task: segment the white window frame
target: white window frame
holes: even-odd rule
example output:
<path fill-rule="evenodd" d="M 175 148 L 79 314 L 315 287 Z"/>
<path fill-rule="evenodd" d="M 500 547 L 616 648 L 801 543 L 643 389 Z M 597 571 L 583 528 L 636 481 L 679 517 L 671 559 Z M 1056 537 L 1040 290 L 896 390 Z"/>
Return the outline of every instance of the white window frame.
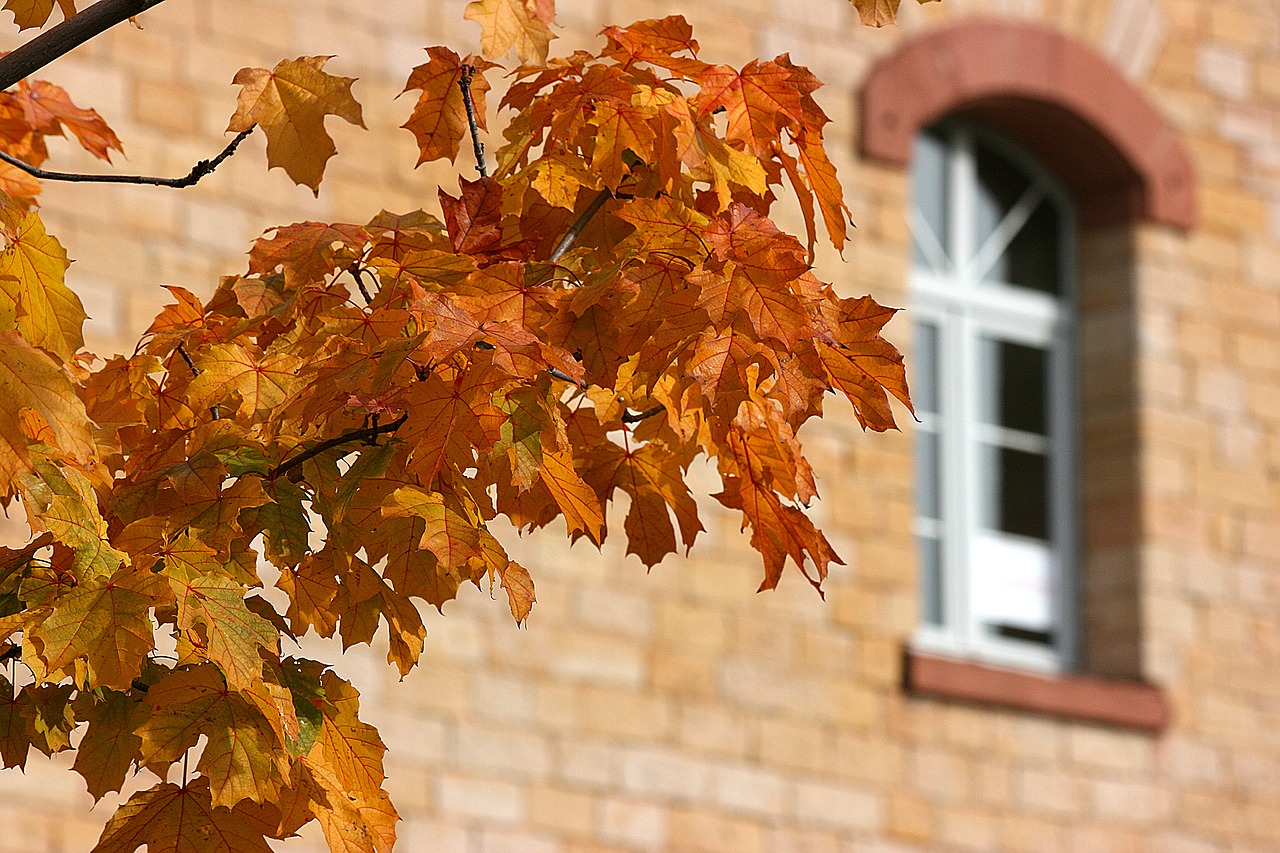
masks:
<path fill-rule="evenodd" d="M 917 517 L 916 534 L 937 536 L 941 549 L 942 625 L 929 625 L 923 618 L 911 646 L 922 651 L 1047 672 L 1064 672 L 1076 669 L 1079 661 L 1078 524 L 1078 437 L 1077 433 L 1075 220 L 1070 197 L 1046 170 L 1016 146 L 981 128 L 962 123 L 940 125 L 948 167 L 944 217 L 948 225 L 945 252 L 921 212 L 911 207 L 911 231 L 936 269 L 927 269 L 913 260 L 910 303 L 916 321 L 933 324 L 938 334 L 935 374 L 938 413 L 921 413 L 921 424 L 939 437 L 939 500 L 941 521 Z M 979 436 L 1002 428 L 980 423 L 977 415 L 984 388 L 978 378 L 978 341 L 984 337 L 1036 346 L 1048 350 L 1048 466 L 1049 546 L 1054 644 L 1050 646 L 990 634 L 980 622 L 972 605 L 971 554 L 980 529 L 976 516 L 981 474 L 977 449 Z M 1041 199 L 1056 206 L 1059 217 L 1060 297 L 987 279 L 986 275 Z M 979 142 L 1019 167 L 1031 185 L 983 246 L 973 252 L 977 179 L 976 146 Z M 1019 434 L 1025 439 L 1045 441 L 1038 436 Z"/>

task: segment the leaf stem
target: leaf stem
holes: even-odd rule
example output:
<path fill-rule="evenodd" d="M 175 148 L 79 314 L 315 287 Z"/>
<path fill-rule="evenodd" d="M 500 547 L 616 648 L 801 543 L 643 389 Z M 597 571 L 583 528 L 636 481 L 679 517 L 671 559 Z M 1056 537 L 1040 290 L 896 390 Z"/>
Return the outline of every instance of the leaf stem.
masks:
<path fill-rule="evenodd" d="M 473 145 L 473 149 L 477 164 L 476 168 L 482 178 L 488 178 L 488 171 L 485 156 L 485 147 L 479 136 L 479 128 L 471 88 L 472 81 L 477 68 L 472 65 L 463 65 L 458 83 L 461 90 L 468 120 L 469 130 Z"/>
<path fill-rule="evenodd" d="M 366 307 L 372 303 L 372 297 L 369 291 L 366 287 L 363 277 L 364 270 L 360 267 L 359 262 L 355 261 L 348 268 L 358 287 L 366 303 Z"/>
<path fill-rule="evenodd" d="M 328 450 L 353 441 L 374 441 L 380 435 L 394 432 L 407 421 L 407 412 L 394 421 L 383 425 L 375 425 L 347 432 L 322 442 L 309 449 L 286 460 L 269 472 L 268 479 L 273 480 L 301 464 Z"/>
<path fill-rule="evenodd" d="M 7 153 L 0 151 L 1 160 L 38 179 L 51 181 L 153 185 L 174 188 L 184 188 L 193 186 L 216 169 L 233 154 L 239 145 L 255 128 L 251 127 L 239 133 L 215 158 L 198 161 L 187 175 L 179 178 L 169 178 L 135 175 L 89 174 L 45 170 L 31 165 Z"/>
<path fill-rule="evenodd" d="M 571 248 L 577 238 L 602 207 L 607 200 L 613 197 L 612 193 L 607 189 L 602 189 L 590 204 L 570 227 L 550 256 L 550 261 L 556 263 Z"/>

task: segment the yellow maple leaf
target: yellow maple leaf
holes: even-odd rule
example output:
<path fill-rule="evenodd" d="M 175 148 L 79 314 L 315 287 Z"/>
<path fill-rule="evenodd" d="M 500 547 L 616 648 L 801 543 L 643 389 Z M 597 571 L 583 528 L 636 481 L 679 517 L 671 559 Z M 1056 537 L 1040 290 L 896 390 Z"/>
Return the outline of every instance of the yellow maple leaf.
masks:
<path fill-rule="evenodd" d="M 336 115 L 357 126 L 364 127 L 361 107 L 349 91 L 356 78 L 337 77 L 324 72 L 323 67 L 331 56 L 314 56 L 280 61 L 271 72 L 260 68 L 243 68 L 236 75 L 232 82 L 243 87 L 238 99 L 238 107 L 229 124 L 228 132 L 246 131 L 256 124 L 262 128 L 267 137 L 268 164 L 270 168 L 281 167 L 297 183 L 310 187 L 317 194 L 327 160 L 336 153 L 336 148 L 324 125 L 325 115 Z"/>
<path fill-rule="evenodd" d="M 522 62 L 546 62 L 550 41 L 557 37 L 550 31 L 547 21 L 540 12 L 537 3 L 532 0 L 473 0 L 465 9 L 463 17 L 481 26 L 481 46 L 483 55 L 490 59 L 503 59 L 513 48 Z"/>
<path fill-rule="evenodd" d="M 11 240 L 0 254 L 0 331 L 17 330 L 28 341 L 68 361 L 83 347 L 82 325 L 87 316 L 79 299 L 63 280 L 70 263 L 61 244 L 47 233 L 38 214 L 32 211 L 21 219 Z"/>
<path fill-rule="evenodd" d="M 68 376 L 49 356 L 33 347 L 15 331 L 0 331 L 0 426 L 0 497 L 12 494 L 17 476 L 30 470 L 29 441 L 21 426 L 23 408 L 30 408 L 39 413 L 54 433 L 53 445 L 67 455 L 80 460 L 87 460 L 93 451 L 89 420 L 83 404 L 76 395 Z"/>

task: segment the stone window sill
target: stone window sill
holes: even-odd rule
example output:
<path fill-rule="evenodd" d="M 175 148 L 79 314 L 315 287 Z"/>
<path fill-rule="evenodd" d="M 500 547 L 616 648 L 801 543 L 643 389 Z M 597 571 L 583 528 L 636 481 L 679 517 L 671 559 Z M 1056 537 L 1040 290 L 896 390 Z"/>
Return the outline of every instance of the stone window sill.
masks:
<path fill-rule="evenodd" d="M 906 649 L 904 664 L 904 686 L 907 694 L 1014 709 L 1072 720 L 1085 721 L 1157 733 L 1169 724 L 1169 708 L 1163 692 L 1157 687 L 1139 682 L 1082 675 L 1049 676 L 1001 668 L 971 661 L 952 659 Z"/>

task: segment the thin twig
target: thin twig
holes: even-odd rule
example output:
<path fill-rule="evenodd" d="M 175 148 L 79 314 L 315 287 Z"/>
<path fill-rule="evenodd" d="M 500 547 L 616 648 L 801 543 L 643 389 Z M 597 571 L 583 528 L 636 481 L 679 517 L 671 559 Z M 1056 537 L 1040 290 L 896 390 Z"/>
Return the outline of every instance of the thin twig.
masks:
<path fill-rule="evenodd" d="M 372 297 L 364 282 L 363 275 L 364 270 L 360 266 L 358 261 L 354 261 L 348 269 L 355 281 L 366 303 L 366 307 L 372 303 Z"/>
<path fill-rule="evenodd" d="M 54 181 L 152 185 L 174 188 L 184 188 L 193 186 L 216 169 L 233 154 L 239 145 L 255 129 L 251 127 L 239 133 L 214 159 L 198 161 L 186 176 L 179 178 L 168 178 L 133 175 L 90 174 L 50 171 L 33 166 L 7 153 L 0 151 L 0 160 L 5 162 L 38 179 Z"/>
<path fill-rule="evenodd" d="M 665 405 L 659 404 L 651 408 L 637 413 L 626 411 L 620 418 L 622 422 L 627 424 L 639 422 L 662 413 L 666 411 Z"/>
<path fill-rule="evenodd" d="M 160 4 L 164 0 L 101 0 L 0 58 L 0 90 L 8 89 L 22 79 L 43 68 L 53 61 L 110 28 Z"/>
<path fill-rule="evenodd" d="M 479 129 L 471 89 L 471 85 L 476 69 L 473 65 L 463 65 L 461 71 L 459 84 L 462 94 L 475 156 L 477 163 L 477 170 L 482 178 L 488 177 L 487 165 L 485 159 L 485 147 L 479 136 Z"/>
<path fill-rule="evenodd" d="M 606 201 L 612 198 L 612 194 L 607 188 L 600 192 L 572 225 L 551 254 L 550 261 L 555 263 L 571 248 L 576 239 L 602 207 Z"/>
<path fill-rule="evenodd" d="M 194 362 L 190 355 L 188 354 L 183 345 L 179 344 L 176 348 L 177 351 L 186 363 L 192 372 L 194 376 L 198 377 L 203 372 L 194 363 Z"/>
<path fill-rule="evenodd" d="M 381 426 L 376 425 L 348 432 L 331 439 L 324 441 L 276 466 L 268 475 L 268 479 L 274 479 L 323 452 L 350 442 L 359 441 L 374 441 L 380 435 L 394 432 L 407 421 L 407 413 L 393 421 Z"/>

